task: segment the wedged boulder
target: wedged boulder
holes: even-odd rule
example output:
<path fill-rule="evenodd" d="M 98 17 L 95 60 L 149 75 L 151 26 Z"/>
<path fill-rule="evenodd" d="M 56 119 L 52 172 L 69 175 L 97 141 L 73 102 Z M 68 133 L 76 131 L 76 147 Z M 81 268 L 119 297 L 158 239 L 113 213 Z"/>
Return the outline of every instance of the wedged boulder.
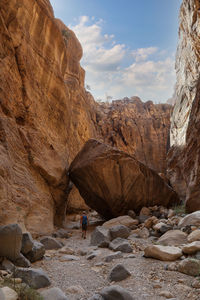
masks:
<path fill-rule="evenodd" d="M 118 225 L 114 226 L 110 228 L 110 232 L 111 240 L 112 240 L 118 237 L 126 239 L 130 234 L 130 230 L 127 226 L 121 225 Z"/>
<path fill-rule="evenodd" d="M 149 245 L 151 246 L 147 246 L 144 250 L 144 256 L 146 257 L 153 258 L 164 261 L 173 261 L 181 257 L 182 256 L 182 252 L 180 248 L 176 247 L 167 246 L 153 245 Z"/>
<path fill-rule="evenodd" d="M 74 159 L 69 169 L 69 176 L 78 189 L 86 204 L 95 210 L 106 218 L 111 218 L 126 214 L 129 210 L 140 211 L 142 207 L 146 206 L 162 205 L 167 207 L 179 202 L 178 196 L 169 186 L 157 173 L 126 153 L 118 150 L 93 139 L 90 139 Z"/>
<path fill-rule="evenodd" d="M 197 211 L 196 211 L 192 213 L 187 215 L 182 219 L 180 220 L 179 225 L 178 223 L 179 228 L 184 227 L 188 225 L 200 226 L 200 210 L 199 210 Z"/>
<path fill-rule="evenodd" d="M 48 250 L 59 249 L 63 247 L 63 246 L 60 242 L 56 240 L 57 239 L 49 236 L 46 236 L 40 239 L 40 244 L 41 242 L 44 246 L 46 250 Z"/>
<path fill-rule="evenodd" d="M 93 231 L 91 235 L 91 239 L 90 244 L 93 246 L 104 247 L 108 247 L 110 240 L 110 233 L 108 229 L 101 226 L 97 226 L 99 227 L 96 227 L 94 231 Z"/>
<path fill-rule="evenodd" d="M 24 255 L 31 251 L 34 243 L 33 240 L 33 239 L 30 233 L 28 232 L 24 233 L 23 232 L 22 239 L 22 246 L 21 251 L 23 255 L 24 253 Z"/>
<path fill-rule="evenodd" d="M 180 230 L 169 230 L 158 239 L 158 243 L 163 245 L 166 246 L 178 246 L 187 243 L 187 234 L 183 232 Z"/>
<path fill-rule="evenodd" d="M 139 224 L 139 221 L 136 219 L 134 219 L 127 215 L 123 215 L 125 216 L 120 216 L 112 219 L 108 221 L 104 222 L 102 226 L 108 228 L 118 225 L 123 225 L 128 227 L 129 228 L 133 228 L 131 227 Z"/>
<path fill-rule="evenodd" d="M 42 269 L 24 268 L 17 268 L 15 272 L 15 276 L 22 279 L 23 281 L 31 287 L 35 289 L 43 288 L 48 286 L 51 284 L 49 278 Z"/>
<path fill-rule="evenodd" d="M 22 231 L 19 225 L 17 224 L 8 224 L 10 225 L 0 226 L 0 256 L 5 257 L 11 260 L 12 261 L 14 261 L 20 256 L 20 252 L 22 244 Z"/>
<path fill-rule="evenodd" d="M 114 251 L 120 251 L 124 253 L 130 253 L 132 252 L 132 248 L 128 241 L 125 239 L 119 238 L 117 238 L 113 240 L 109 245 L 109 249 L 113 250 Z"/>
<path fill-rule="evenodd" d="M 195 241 L 191 243 L 183 246 L 182 249 L 183 253 L 188 254 L 190 255 L 195 253 L 199 251 L 200 251 L 200 241 Z"/>
<path fill-rule="evenodd" d="M 26 254 L 26 256 L 32 263 L 34 262 L 42 259 L 45 253 L 45 248 L 43 244 L 39 242 L 35 241 L 34 242 L 33 247 L 31 251 Z"/>

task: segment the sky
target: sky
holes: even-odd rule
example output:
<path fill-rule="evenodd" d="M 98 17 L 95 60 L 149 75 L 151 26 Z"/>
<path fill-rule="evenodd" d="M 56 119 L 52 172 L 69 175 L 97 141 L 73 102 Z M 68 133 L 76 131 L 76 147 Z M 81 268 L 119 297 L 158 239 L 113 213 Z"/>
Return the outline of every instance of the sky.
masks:
<path fill-rule="evenodd" d="M 176 78 L 175 73 L 175 58 L 178 36 L 178 19 L 181 0 L 84 0 L 50 0 L 54 10 L 55 17 L 59 18 L 71 29 L 75 32 L 83 48 L 83 57 L 80 62 L 86 73 L 85 86 L 90 90 L 96 100 L 117 99 L 121 99 L 125 97 L 138 96 L 144 101 L 152 100 L 156 103 L 166 102 L 173 95 Z"/>

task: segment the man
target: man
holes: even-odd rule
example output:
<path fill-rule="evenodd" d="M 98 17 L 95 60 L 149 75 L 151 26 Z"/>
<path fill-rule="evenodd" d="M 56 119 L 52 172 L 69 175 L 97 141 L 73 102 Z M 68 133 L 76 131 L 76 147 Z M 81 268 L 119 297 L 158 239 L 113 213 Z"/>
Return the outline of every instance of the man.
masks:
<path fill-rule="evenodd" d="M 84 211 L 81 217 L 80 218 L 80 224 L 82 227 L 82 236 L 85 240 L 86 238 L 86 234 L 87 228 L 89 221 L 88 223 L 88 218 L 85 211 Z"/>

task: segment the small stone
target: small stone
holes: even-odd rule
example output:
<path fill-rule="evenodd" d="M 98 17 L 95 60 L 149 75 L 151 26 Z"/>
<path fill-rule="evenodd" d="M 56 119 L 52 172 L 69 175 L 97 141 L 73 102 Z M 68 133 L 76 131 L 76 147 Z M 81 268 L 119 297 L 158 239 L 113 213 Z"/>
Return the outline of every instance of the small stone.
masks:
<path fill-rule="evenodd" d="M 105 262 L 110 262 L 115 259 L 122 258 L 123 256 L 121 251 L 117 251 L 119 252 L 116 252 L 107 256 L 104 258 Z"/>
<path fill-rule="evenodd" d="M 119 265 L 114 266 L 109 275 L 109 278 L 111 282 L 114 282 L 123 280 L 130 276 L 132 274 L 121 264 L 117 264 Z"/>
<path fill-rule="evenodd" d="M 159 297 L 160 296 L 164 297 L 168 299 L 173 298 L 173 295 L 168 291 L 162 291 L 159 293 Z"/>
<path fill-rule="evenodd" d="M 154 216 L 153 216 L 149 218 L 144 222 L 144 226 L 148 229 L 152 228 L 158 221 L 158 219 Z"/>
<path fill-rule="evenodd" d="M 199 251 L 200 251 L 200 241 L 195 241 L 191 243 L 183 246 L 182 249 L 183 253 L 188 254 L 190 255 L 195 253 Z"/>
<path fill-rule="evenodd" d="M 98 250 L 94 251 L 93 251 L 90 253 L 89 254 L 87 257 L 87 260 L 91 260 L 101 254 L 102 253 Z"/>
<path fill-rule="evenodd" d="M 60 260 L 61 262 L 70 261 L 78 261 L 81 259 L 79 257 L 72 255 L 65 255 L 61 257 Z"/>
<path fill-rule="evenodd" d="M 76 285 L 78 286 L 71 286 L 66 289 L 66 293 L 71 294 L 85 294 L 85 290 L 80 286 Z"/>
<path fill-rule="evenodd" d="M 140 217 L 141 215 L 146 216 L 150 216 L 151 214 L 151 212 L 149 208 L 145 207 L 143 207 L 140 212 Z"/>
<path fill-rule="evenodd" d="M 168 270 L 171 271 L 177 271 L 178 269 L 178 264 L 174 262 L 174 263 L 169 264 L 168 266 Z"/>
<path fill-rule="evenodd" d="M 150 236 L 149 231 L 145 226 L 144 228 L 140 229 L 137 234 L 138 234 L 139 237 L 145 239 L 146 239 Z"/>
<path fill-rule="evenodd" d="M 193 231 L 188 235 L 187 239 L 188 241 L 189 242 L 200 241 L 200 229 L 198 229 Z"/>
<path fill-rule="evenodd" d="M 136 218 L 136 214 L 133 210 L 129 210 L 128 212 L 128 216 L 129 216 L 134 219 Z"/>
<path fill-rule="evenodd" d="M 196 279 L 192 282 L 192 287 L 198 289 L 200 289 L 200 278 Z"/>
<path fill-rule="evenodd" d="M 66 254 L 73 255 L 75 251 L 71 248 L 67 246 L 65 246 L 66 247 L 62 247 L 60 250 L 59 248 L 59 253 L 64 254 Z"/>
<path fill-rule="evenodd" d="M 100 293 L 100 296 L 101 294 L 103 300 L 134 300 L 134 299 L 131 295 L 129 291 L 121 287 L 116 285 L 113 285 L 109 287 L 105 287 Z M 101 300 L 101 298 L 96 298 L 97 300 Z"/>
<path fill-rule="evenodd" d="M 153 284 L 153 288 L 155 289 L 162 288 L 162 285 L 160 284 Z"/>

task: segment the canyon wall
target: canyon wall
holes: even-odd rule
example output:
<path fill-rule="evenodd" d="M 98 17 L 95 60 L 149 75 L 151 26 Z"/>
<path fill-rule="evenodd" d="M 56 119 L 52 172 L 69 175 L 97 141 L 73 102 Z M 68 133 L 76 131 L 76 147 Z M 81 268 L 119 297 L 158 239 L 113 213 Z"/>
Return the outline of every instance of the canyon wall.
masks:
<path fill-rule="evenodd" d="M 151 101 L 144 103 L 137 97 L 133 97 L 131 98 L 125 98 L 122 100 L 112 101 L 112 103 L 106 103 L 99 106 L 96 119 L 97 121 L 99 135 L 103 137 L 104 142 L 125 152 L 136 157 L 135 158 L 159 173 L 166 173 L 166 155 L 169 145 L 169 138 L 170 116 L 172 106 L 168 104 L 155 104 Z"/>
<path fill-rule="evenodd" d="M 200 127 L 199 122 L 200 115 L 199 108 L 200 103 L 199 92 L 200 87 L 198 83 L 200 71 L 200 4 L 199 0 L 184 0 L 181 7 L 180 12 L 179 44 L 177 49 L 176 64 L 177 81 L 176 86 L 176 102 L 171 119 L 170 142 L 171 148 L 168 155 L 168 175 L 172 184 L 183 200 L 186 198 L 186 206 L 188 211 L 192 211 L 200 209 L 200 152 L 200 142 L 199 131 Z"/>
<path fill-rule="evenodd" d="M 65 217 L 65 209 L 68 192 L 68 179 L 66 175 L 66 167 L 88 138 L 95 135 L 95 128 L 92 121 L 95 116 L 92 109 L 94 100 L 88 96 L 84 88 L 84 71 L 80 66 L 79 62 L 82 56 L 82 48 L 74 33 L 70 30 L 60 21 L 54 18 L 53 11 L 49 1 L 39 0 L 1 0 L 0 6 L 0 111 L 0 225 L 12 222 L 17 222 L 32 232 L 51 232 L 54 224 L 61 225 Z"/>
<path fill-rule="evenodd" d="M 82 56 L 82 48 L 74 33 L 59 20 L 55 19 L 52 8 L 48 0 L 0 0 L 0 150 L 0 225 L 14 222 L 18 222 L 23 228 L 35 233 L 47 233 L 53 231 L 54 225 L 61 226 L 65 219 L 66 209 L 70 210 L 84 208 L 85 204 L 78 192 L 69 182 L 66 170 L 73 159 L 89 138 L 98 138 L 131 154 L 135 154 L 136 158 L 158 171 L 163 173 L 165 168 L 166 143 L 169 127 L 169 121 L 170 105 L 153 105 L 152 102 L 143 103 L 138 99 L 133 99 L 129 101 L 118 101 L 111 104 L 97 104 L 89 93 L 84 90 L 84 71 L 79 64 Z"/>

